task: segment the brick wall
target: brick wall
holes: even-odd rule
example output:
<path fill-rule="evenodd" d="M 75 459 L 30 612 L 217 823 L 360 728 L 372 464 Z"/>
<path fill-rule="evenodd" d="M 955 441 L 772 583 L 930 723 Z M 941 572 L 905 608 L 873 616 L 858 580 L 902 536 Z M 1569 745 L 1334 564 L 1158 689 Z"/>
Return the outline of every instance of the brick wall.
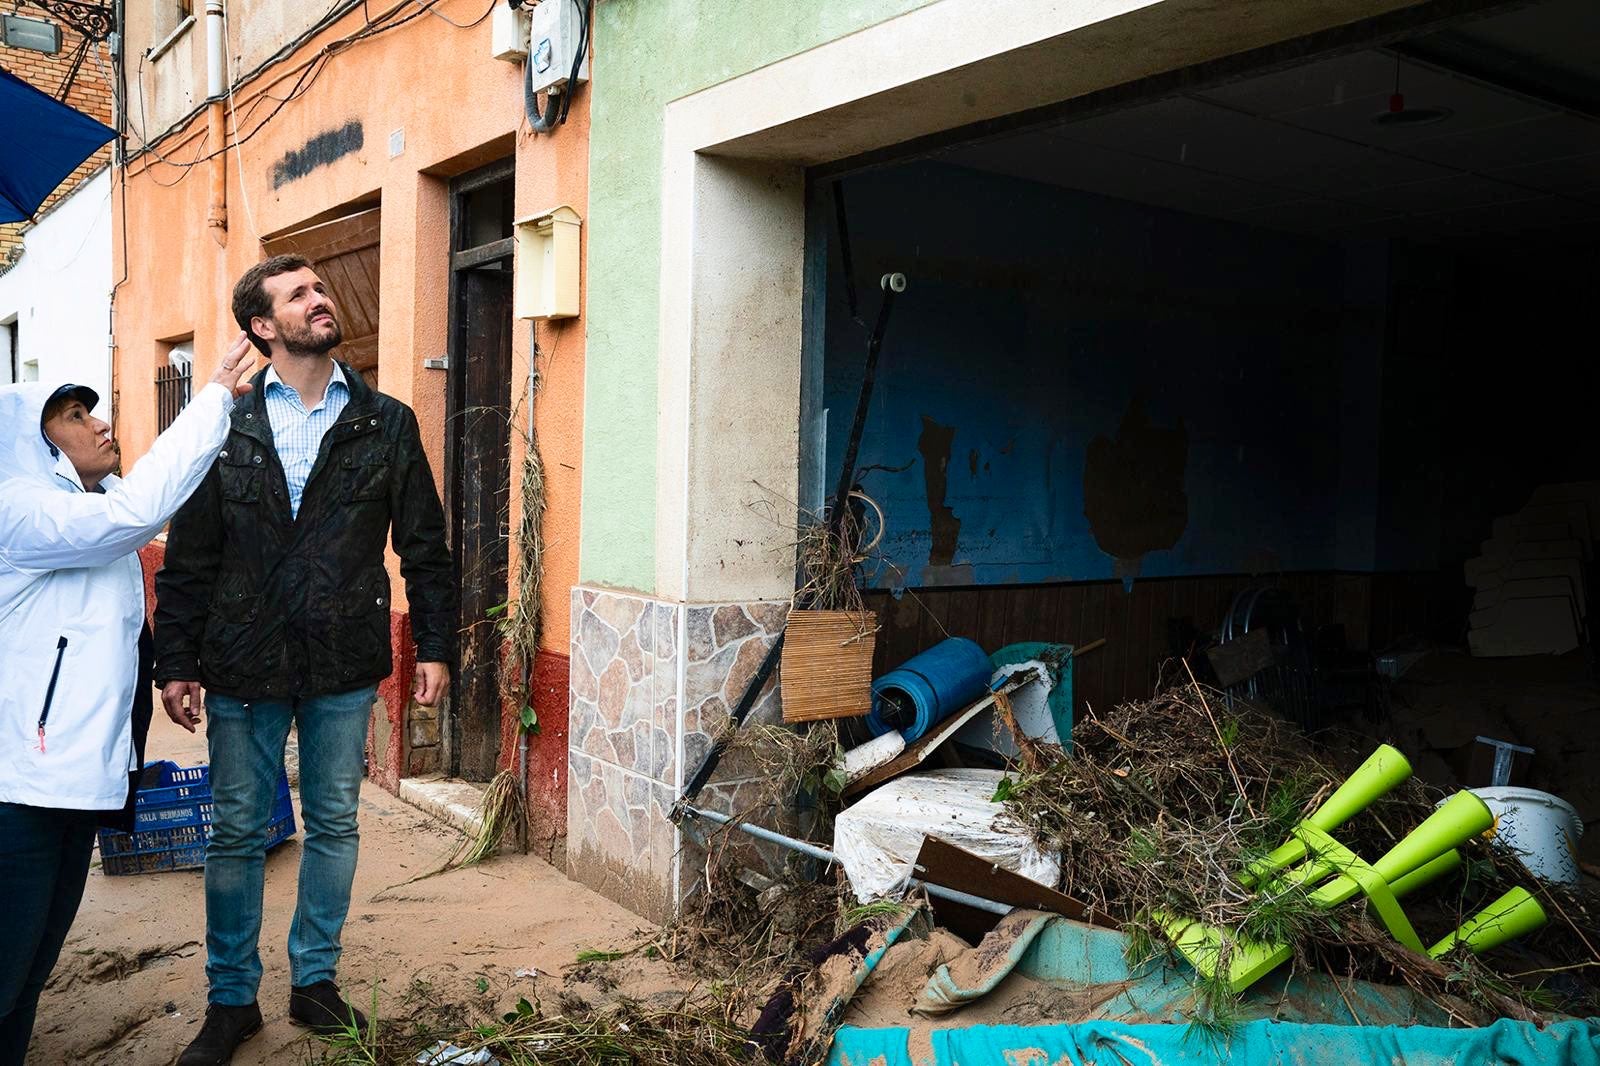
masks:
<path fill-rule="evenodd" d="M 58 53 L 50 55 L 0 44 L 0 67 L 53 97 L 57 94 L 70 68 L 72 57 L 82 40 L 81 35 L 34 4 L 23 2 L 17 14 L 48 19 L 62 28 L 62 47 Z M 93 53 L 86 55 L 66 100 L 69 105 L 108 125 L 112 122 L 113 95 L 109 81 L 112 75 L 109 49 L 103 43 L 97 47 L 99 63 Z M 111 149 L 109 145 L 98 151 L 75 170 L 41 206 L 40 216 L 108 161 Z M 22 251 L 22 235 L 29 223 L 0 224 L 0 272 L 10 265 Z"/>

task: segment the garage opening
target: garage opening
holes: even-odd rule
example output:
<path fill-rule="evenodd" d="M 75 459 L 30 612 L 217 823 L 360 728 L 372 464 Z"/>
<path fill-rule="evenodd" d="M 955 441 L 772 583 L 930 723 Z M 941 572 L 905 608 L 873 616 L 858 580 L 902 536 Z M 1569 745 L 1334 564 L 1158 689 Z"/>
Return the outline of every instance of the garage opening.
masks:
<path fill-rule="evenodd" d="M 953 633 L 992 649 L 1023 640 L 1105 645 L 1075 661 L 1075 712 L 1149 694 L 1180 656 L 1210 672 L 1208 649 L 1253 627 L 1272 635 L 1272 669 L 1234 681 L 1310 728 L 1343 727 L 1397 740 L 1422 777 L 1440 785 L 1488 786 L 1502 751 L 1501 777 L 1560 795 L 1587 820 L 1600 818 L 1592 603 L 1595 541 L 1600 534 L 1600 454 L 1591 441 L 1598 381 L 1589 321 L 1600 229 L 1600 9 L 1585 0 L 1545 0 L 1432 30 L 1001 136 L 920 149 L 914 157 L 813 176 L 808 194 L 812 297 L 801 450 L 803 505 L 821 511 L 846 447 L 880 274 L 905 272 L 861 445 L 859 486 L 883 511 L 883 538 L 866 574 L 877 617 L 876 675 Z"/>

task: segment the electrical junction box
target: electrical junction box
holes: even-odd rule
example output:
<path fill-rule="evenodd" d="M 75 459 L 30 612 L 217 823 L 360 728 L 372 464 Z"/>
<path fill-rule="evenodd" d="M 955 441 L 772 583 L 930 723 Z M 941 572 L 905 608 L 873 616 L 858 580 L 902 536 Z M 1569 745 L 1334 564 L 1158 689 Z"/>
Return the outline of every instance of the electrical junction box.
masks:
<path fill-rule="evenodd" d="M 548 90 L 559 91 L 564 88 L 571 74 L 582 34 L 585 0 L 542 0 L 531 11 L 528 62 L 531 66 L 531 88 L 536 92 Z M 579 83 L 589 80 L 587 44 L 577 76 Z"/>
<path fill-rule="evenodd" d="M 579 241 L 581 218 L 569 206 L 561 206 L 518 220 L 515 225 L 514 290 L 514 316 L 525 319 L 546 320 L 576 317 L 579 313 Z"/>
<path fill-rule="evenodd" d="M 525 6 L 513 7 L 505 0 L 498 0 L 491 16 L 491 53 L 495 59 L 520 63 L 527 57 L 530 26 L 529 9 Z"/>

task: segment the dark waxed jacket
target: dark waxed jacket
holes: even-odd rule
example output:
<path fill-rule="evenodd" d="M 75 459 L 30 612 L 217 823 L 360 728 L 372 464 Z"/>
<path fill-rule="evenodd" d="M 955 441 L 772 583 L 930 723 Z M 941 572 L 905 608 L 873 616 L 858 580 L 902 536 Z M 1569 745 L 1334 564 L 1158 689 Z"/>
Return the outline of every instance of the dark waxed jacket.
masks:
<path fill-rule="evenodd" d="M 390 531 L 406 585 L 418 662 L 453 662 L 455 645 L 456 596 L 442 510 L 414 413 L 399 401 L 371 389 L 356 371 L 341 364 L 351 394 L 347 405 L 323 439 L 295 518 L 263 398 L 265 370 L 254 377 L 254 389 L 236 403 L 226 444 L 205 480 L 171 522 L 164 567 L 156 577 L 155 681 L 199 680 L 208 690 L 241 699 L 293 698 L 348 691 L 378 682 L 391 674 L 390 587 L 383 554 Z"/>

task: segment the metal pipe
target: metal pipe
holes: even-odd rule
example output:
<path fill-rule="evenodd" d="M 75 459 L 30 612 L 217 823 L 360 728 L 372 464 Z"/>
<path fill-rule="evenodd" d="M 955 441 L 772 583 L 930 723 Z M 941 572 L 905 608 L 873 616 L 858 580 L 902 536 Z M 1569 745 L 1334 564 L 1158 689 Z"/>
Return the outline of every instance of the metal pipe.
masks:
<path fill-rule="evenodd" d="M 738 829 L 760 840 L 792 850 L 831 865 L 839 862 L 835 853 L 814 843 L 790 837 L 751 823 L 737 820 L 725 814 L 685 804 L 681 812 L 691 818 L 701 818 Z M 908 883 L 922 888 L 931 896 L 999 915 L 1009 914 L 1013 907 L 944 886 L 912 879 Z"/>
<path fill-rule="evenodd" d="M 207 73 L 208 129 L 210 196 L 207 224 L 219 246 L 226 243 L 227 216 L 226 197 L 226 162 L 224 120 L 226 30 L 222 0 L 207 0 L 206 7 L 208 69 Z"/>

